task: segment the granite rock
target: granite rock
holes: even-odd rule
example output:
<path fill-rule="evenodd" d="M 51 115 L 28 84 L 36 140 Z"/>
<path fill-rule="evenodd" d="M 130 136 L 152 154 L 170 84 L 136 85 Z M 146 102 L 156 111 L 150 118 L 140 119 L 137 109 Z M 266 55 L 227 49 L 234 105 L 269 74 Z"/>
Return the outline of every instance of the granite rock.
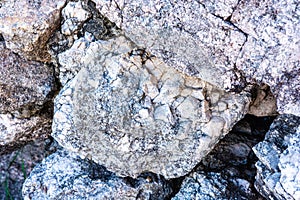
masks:
<path fill-rule="evenodd" d="M 150 171 L 162 175 L 168 179 L 185 175 L 208 153 L 219 139 L 229 132 L 233 125 L 247 113 L 250 99 L 249 94 L 245 92 L 240 94 L 227 93 L 197 78 L 186 75 L 172 68 L 168 67 L 165 63 L 141 50 L 130 51 L 135 45 L 122 36 L 121 36 L 107 41 L 96 41 L 90 44 L 83 59 L 85 65 L 74 78 L 67 83 L 55 100 L 55 110 L 52 136 L 66 149 L 77 152 L 82 156 L 91 158 L 98 163 L 103 165 L 120 176 L 127 176 L 136 177 L 144 171 Z"/>
<path fill-rule="evenodd" d="M 255 0 L 246 1 L 246 0 L 240 1 L 231 18 L 231 22 L 248 35 L 247 41 L 244 45 L 236 64 L 237 68 L 243 71 L 245 76 L 249 82 L 255 80 L 255 82 L 268 84 L 276 98 L 279 113 L 292 114 L 300 116 L 300 63 L 300 10 L 298 1 L 294 0 L 259 1 Z"/>
<path fill-rule="evenodd" d="M 32 60 L 46 61 L 50 61 L 50 55 L 47 51 L 46 44 L 51 35 L 60 23 L 60 14 L 61 10 L 65 4 L 66 0 L 59 0 L 55 1 L 51 0 L 36 0 L 32 1 L 24 0 L 13 1 L 7 0 L 2 0 L 0 10 L 0 31 L 5 41 L 7 47 L 16 53 L 21 54 Z"/>
<path fill-rule="evenodd" d="M 246 41 L 246 35 L 234 26 L 221 18 L 207 11 L 204 5 L 197 1 L 188 1 L 180 0 L 175 2 L 167 0 L 143 1 L 145 0 L 131 1 L 120 1 L 96 0 L 96 5 L 100 12 L 114 22 L 121 28 L 130 39 L 142 48 L 146 48 L 154 55 L 163 60 L 169 65 L 190 75 L 196 76 L 221 88 L 231 89 L 234 88 L 240 89 L 244 87 L 241 74 L 236 70 L 234 70 L 236 61 L 238 57 L 242 47 Z"/>
<path fill-rule="evenodd" d="M 300 164 L 299 160 L 300 152 L 300 118 L 292 115 L 280 115 L 273 123 L 265 137 L 264 141 L 257 144 L 253 149 L 259 160 L 256 164 L 257 169 L 257 173 L 255 186 L 259 192 L 269 199 L 300 199 L 300 181 L 299 170 Z"/>
<path fill-rule="evenodd" d="M 150 173 L 146 173 L 140 176 L 136 179 L 128 178 L 122 178 L 117 176 L 111 172 L 107 171 L 104 167 L 97 165 L 87 160 L 83 160 L 78 156 L 73 153 L 68 153 L 65 151 L 61 150 L 44 159 L 42 163 L 33 169 L 29 177 L 25 182 L 23 186 L 22 192 L 24 200 L 31 199 L 164 199 L 170 195 L 172 191 L 168 182 L 161 177 Z"/>
<path fill-rule="evenodd" d="M 46 65 L 42 63 L 34 61 L 28 61 L 21 57 L 17 55 L 10 50 L 0 46 L 0 69 L 1 73 L 0 80 L 0 114 L 10 113 L 19 118 L 28 118 L 33 115 L 37 112 L 42 108 L 44 104 L 52 98 L 51 94 L 55 87 L 55 80 L 52 67 Z"/>

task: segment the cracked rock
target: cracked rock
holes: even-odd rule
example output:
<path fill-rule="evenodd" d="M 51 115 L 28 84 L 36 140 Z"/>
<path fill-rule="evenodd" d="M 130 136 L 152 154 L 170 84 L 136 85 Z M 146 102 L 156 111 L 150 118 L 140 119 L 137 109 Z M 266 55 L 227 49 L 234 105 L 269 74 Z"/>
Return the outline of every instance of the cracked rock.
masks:
<path fill-rule="evenodd" d="M 234 94 L 225 92 L 197 78 L 186 75 L 168 66 L 157 58 L 149 56 L 146 52 L 137 50 L 132 52 L 133 44 L 122 36 L 106 41 L 97 41 L 91 43 L 83 58 L 84 66 L 74 78 L 67 83 L 55 100 L 55 111 L 52 135 L 62 146 L 71 151 L 78 152 L 81 156 L 90 158 L 120 176 L 126 176 L 137 177 L 141 172 L 150 171 L 162 175 L 168 179 L 185 175 L 210 151 L 218 140 L 228 133 L 234 124 L 242 118 L 247 111 L 250 99 L 248 93 Z"/>
<path fill-rule="evenodd" d="M 49 101 L 51 97 L 50 93 L 51 93 L 55 86 L 54 80 L 53 69 L 50 67 L 42 63 L 33 61 L 28 61 L 12 52 L 12 51 L 5 48 L 0 48 L 0 69 L 1 73 L 0 80 L 0 113 L 10 113 L 19 118 L 27 118 L 31 116 L 41 109 L 45 102 Z"/>
<path fill-rule="evenodd" d="M 269 199 L 277 199 L 281 200 L 288 199 L 300 199 L 300 181 L 299 170 L 300 164 L 299 160 L 300 152 L 300 118 L 292 115 L 281 115 L 275 119 L 263 142 L 258 143 L 253 149 L 259 160 L 256 164 L 257 172 L 255 186 L 259 192 Z"/>
<path fill-rule="evenodd" d="M 252 0 L 248 1 L 242 0 L 238 5 L 231 18 L 231 22 L 249 35 L 241 53 L 237 61 L 237 68 L 243 71 L 248 81 L 253 81 L 253 79 L 260 83 L 262 82 L 269 85 L 273 94 L 277 100 L 278 112 L 281 114 L 292 114 L 300 116 L 300 54 L 300 9 L 298 1 L 294 0 L 260 1 Z"/>
<path fill-rule="evenodd" d="M 16 53 L 22 54 L 28 58 L 33 60 L 46 61 L 50 61 L 50 56 L 46 48 L 46 44 L 51 35 L 59 24 L 60 22 L 60 12 L 65 4 L 65 0 L 58 0 L 54 1 L 50 0 L 36 0 L 32 1 L 24 0 L 13 1 L 7 0 L 2 0 L 0 10 L 0 31 L 5 41 L 7 47 Z"/>
<path fill-rule="evenodd" d="M 34 168 L 29 177 L 23 185 L 22 193 L 25 200 L 32 199 L 127 199 L 165 199 L 171 194 L 172 190 L 169 184 L 162 177 L 149 173 L 145 173 L 136 179 L 119 177 L 108 171 L 103 167 L 89 161 L 80 159 L 78 156 L 73 153 L 68 153 L 65 151 L 59 151 L 44 159 L 42 163 Z"/>
<path fill-rule="evenodd" d="M 202 4 L 197 1 L 186 1 L 180 0 L 175 2 L 167 0 L 143 1 L 145 0 L 131 1 L 119 1 L 96 0 L 96 5 L 101 13 L 117 24 L 134 43 L 143 48 L 147 48 L 152 54 L 163 60 L 169 65 L 190 75 L 196 76 L 212 84 L 224 89 L 243 88 L 243 83 L 241 75 L 234 70 L 236 61 L 242 47 L 246 40 L 245 34 L 223 19 L 208 12 L 206 8 Z M 232 11 L 231 5 L 228 5 L 228 12 Z"/>

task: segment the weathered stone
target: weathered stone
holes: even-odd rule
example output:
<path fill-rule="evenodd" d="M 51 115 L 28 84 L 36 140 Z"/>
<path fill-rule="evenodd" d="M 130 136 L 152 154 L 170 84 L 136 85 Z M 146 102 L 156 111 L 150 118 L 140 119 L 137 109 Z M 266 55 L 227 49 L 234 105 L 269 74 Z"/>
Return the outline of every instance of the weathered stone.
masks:
<path fill-rule="evenodd" d="M 164 199 L 170 195 L 172 191 L 169 184 L 161 177 L 153 174 L 147 173 L 135 179 L 118 177 L 114 174 L 108 171 L 103 167 L 86 160 L 83 160 L 74 154 L 68 153 L 65 151 L 59 151 L 47 157 L 39 166 L 34 168 L 29 177 L 24 183 L 22 192 L 25 200 L 30 199 L 127 199 Z"/>
<path fill-rule="evenodd" d="M 53 129 L 53 137 L 64 147 L 72 151 L 78 152 L 81 156 L 89 157 L 121 176 L 129 176 L 136 177 L 144 171 L 149 171 L 163 175 L 167 178 L 173 178 L 187 174 L 211 149 L 220 138 L 227 134 L 234 124 L 243 117 L 248 110 L 249 98 L 246 93 L 236 94 L 227 93 L 197 78 L 185 75 L 167 66 L 161 61 L 142 52 L 134 51 L 128 55 L 123 53 L 131 52 L 133 45 L 122 36 L 108 41 L 98 41 L 91 43 L 82 59 L 85 65 L 73 80 L 68 83 L 55 100 L 55 109 Z"/>
<path fill-rule="evenodd" d="M 1 73 L 0 80 L 0 113 L 11 113 L 15 116 L 21 118 L 27 118 L 31 116 L 37 112 L 43 106 L 45 102 L 49 101 L 51 97 L 51 92 L 54 88 L 54 78 L 53 69 L 46 65 L 39 62 L 32 61 L 28 61 L 15 54 L 11 51 L 7 49 L 0 46 L 0 69 Z"/>
<path fill-rule="evenodd" d="M 298 1 L 294 0 L 261 1 L 253 0 L 247 1 L 243 0 L 239 3 L 231 18 L 231 22 L 248 34 L 248 38 L 237 61 L 237 68 L 243 71 L 248 81 L 254 80 L 265 83 L 269 85 L 277 100 L 278 112 L 281 113 L 292 114 L 300 116 L 300 54 L 300 10 L 298 5 Z"/>
<path fill-rule="evenodd" d="M 6 46 L 13 51 L 20 54 L 24 55 L 30 59 L 44 61 L 50 61 L 50 56 L 46 49 L 46 44 L 49 38 L 59 24 L 60 22 L 60 12 L 64 5 L 66 0 L 38 0 L 32 1 L 24 0 L 20 0 L 12 2 L 9 0 L 2 0 L 0 10 L 0 32 L 5 40 Z"/>
<path fill-rule="evenodd" d="M 257 159 L 251 149 L 256 144 L 261 141 L 264 135 L 267 131 L 274 118 L 270 117 L 259 118 L 254 116 L 246 115 L 246 117 L 235 125 L 230 133 L 225 136 L 214 148 L 208 155 L 204 157 L 197 167 L 193 171 L 194 173 L 186 177 L 179 192 L 174 199 L 254 199 L 263 199 L 261 195 L 255 190 L 254 185 L 256 170 L 255 163 Z"/>
<path fill-rule="evenodd" d="M 225 20 L 229 20 L 232 14 L 239 2 L 239 0 L 228 0 L 224 1 L 210 0 L 199 0 L 199 3 L 203 4 L 207 11 L 212 14 L 216 16 L 221 17 Z"/>
<path fill-rule="evenodd" d="M 0 114 L 0 154 L 4 153 L 9 150 L 9 146 L 15 146 L 26 143 L 26 142 L 31 141 L 37 138 L 41 138 L 49 135 L 51 131 L 51 125 L 52 121 L 50 117 L 46 115 L 36 116 L 32 116 L 31 118 L 19 119 L 10 114 Z"/>
<path fill-rule="evenodd" d="M 299 174 L 300 163 L 299 159 L 300 153 L 300 118 L 292 115 L 280 115 L 272 124 L 269 131 L 266 136 L 264 141 L 256 145 L 253 149 L 259 160 L 256 165 L 258 171 L 257 173 L 255 186 L 259 192 L 269 199 L 300 199 L 300 178 Z"/>
<path fill-rule="evenodd" d="M 274 116 L 278 114 L 277 112 L 277 108 L 276 99 L 272 93 L 271 93 L 270 89 L 267 85 L 263 85 L 260 87 L 255 87 L 252 89 L 252 93 L 255 98 L 254 99 L 251 103 L 250 105 L 248 114 L 251 114 L 259 117 L 268 116 Z"/>
<path fill-rule="evenodd" d="M 233 71 L 235 66 L 235 62 L 246 39 L 244 34 L 229 23 L 214 15 L 208 12 L 202 4 L 197 1 L 186 1 L 180 0 L 175 2 L 167 0 L 143 1 L 145 0 L 131 1 L 121 1 L 95 0 L 98 10 L 119 26 L 132 41 L 142 48 L 146 47 L 150 52 L 159 58 L 163 59 L 166 63 L 190 75 L 196 76 L 221 88 L 243 87 L 243 83 L 240 79 L 240 75 L 237 71 Z"/>

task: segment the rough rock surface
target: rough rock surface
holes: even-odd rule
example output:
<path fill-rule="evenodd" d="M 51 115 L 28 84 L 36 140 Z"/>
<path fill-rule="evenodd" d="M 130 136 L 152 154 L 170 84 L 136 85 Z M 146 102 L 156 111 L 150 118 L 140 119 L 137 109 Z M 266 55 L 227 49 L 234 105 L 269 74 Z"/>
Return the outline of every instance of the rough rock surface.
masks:
<path fill-rule="evenodd" d="M 198 77 L 224 89 L 233 89 L 238 92 L 248 83 L 268 84 L 277 99 L 278 111 L 282 113 L 292 114 L 300 116 L 300 98 L 299 94 L 300 86 L 300 47 L 299 43 L 300 33 L 300 9 L 296 0 L 261 1 L 253 0 L 249 1 L 243 0 L 218 1 L 212 0 L 187 1 L 181 0 L 174 2 L 169 0 L 141 1 L 120 1 L 96 0 L 97 9 L 120 27 L 128 37 L 141 47 L 147 48 L 151 53 L 162 59 L 168 64 L 187 73 Z"/>
<path fill-rule="evenodd" d="M 266 136 L 264 141 L 256 145 L 253 149 L 259 160 L 256 164 L 258 170 L 255 185 L 259 192 L 269 199 L 300 199 L 300 178 L 299 174 L 300 168 L 300 163 L 299 159 L 300 153 L 300 118 L 292 115 L 280 115 L 272 124 L 269 131 Z"/>
<path fill-rule="evenodd" d="M 249 100 L 248 93 L 235 94 L 227 93 L 199 79 L 185 75 L 167 66 L 156 58 L 151 57 L 142 51 L 134 51 L 128 54 L 122 54 L 131 51 L 133 45 L 122 36 L 108 41 L 97 41 L 92 43 L 83 58 L 85 62 L 85 67 L 81 69 L 77 76 L 66 85 L 55 100 L 55 109 L 53 129 L 52 135 L 61 145 L 69 150 L 77 152 L 85 157 L 89 157 L 121 176 L 137 177 L 141 172 L 148 171 L 163 175 L 167 178 L 172 178 L 184 175 L 190 171 L 209 151 L 219 139 L 229 132 L 233 125 L 244 116 L 248 109 Z"/>
<path fill-rule="evenodd" d="M 33 60 L 48 61 L 50 60 L 50 56 L 46 49 L 46 43 L 53 32 L 60 22 L 60 12 L 62 8 L 65 4 L 66 0 L 36 0 L 32 1 L 24 0 L 13 1 L 9 0 L 2 0 L 0 10 L 0 31 L 5 41 L 7 47 L 17 53 L 22 54 Z"/>
<path fill-rule="evenodd" d="M 248 34 L 248 38 L 237 61 L 237 68 L 243 71 L 248 80 L 254 79 L 259 82 L 265 83 L 269 85 L 277 100 L 277 104 L 279 113 L 294 114 L 300 117 L 300 44 L 300 11 L 299 2 L 295 0 L 260 1 L 254 0 L 247 1 L 243 0 L 239 3 L 230 20 L 244 32 Z"/>
<path fill-rule="evenodd" d="M 258 118 L 247 114 L 246 117 L 235 125 L 231 132 L 224 137 L 207 156 L 205 156 L 197 167 L 193 171 L 193 173 L 186 177 L 181 186 L 180 190 L 173 199 L 251 199 L 255 200 L 264 198 L 255 190 L 254 185 L 256 170 L 255 164 L 257 158 L 251 149 L 254 145 L 263 140 L 263 138 L 274 118 L 275 117 L 268 117 Z"/>
<path fill-rule="evenodd" d="M 237 71 L 231 71 L 235 68 L 235 64 L 242 47 L 246 40 L 246 35 L 229 23 L 207 11 L 203 5 L 197 1 L 188 1 L 180 0 L 175 2 L 167 0 L 163 0 L 145 1 L 141 0 L 133 1 L 119 1 L 95 0 L 97 7 L 101 13 L 117 24 L 134 43 L 143 48 L 145 47 L 154 55 L 164 60 L 167 64 L 185 72 L 190 75 L 196 76 L 213 84 L 221 88 L 243 87 L 240 75 Z"/>
<path fill-rule="evenodd" d="M 22 190 L 23 196 L 25 200 L 30 199 L 133 199 L 164 199 L 170 195 L 172 191 L 169 184 L 161 177 L 153 174 L 147 173 L 140 176 L 136 179 L 128 178 L 121 178 L 108 171 L 103 167 L 97 165 L 86 160 L 83 160 L 74 154 L 63 151 L 59 151 L 47 157 L 39 166 L 34 168 L 29 177 L 25 182 Z"/>
<path fill-rule="evenodd" d="M 13 151 L 6 154 L 0 155 L 0 199 L 7 200 L 5 199 L 23 200 L 21 191 L 23 183 L 35 166 L 40 163 L 43 159 L 45 157 L 51 153 L 55 150 L 53 143 L 49 138 L 44 142 L 44 138 L 40 138 L 32 142 Z"/>
<path fill-rule="evenodd" d="M 52 91 L 55 87 L 53 70 L 51 67 L 39 62 L 32 61 L 28 61 L 12 52 L 12 51 L 0 45 L 0 69 L 1 73 L 0 80 L 0 113 L 10 113 L 19 118 L 27 118 L 31 116 L 41 109 L 45 103 L 50 100 Z"/>

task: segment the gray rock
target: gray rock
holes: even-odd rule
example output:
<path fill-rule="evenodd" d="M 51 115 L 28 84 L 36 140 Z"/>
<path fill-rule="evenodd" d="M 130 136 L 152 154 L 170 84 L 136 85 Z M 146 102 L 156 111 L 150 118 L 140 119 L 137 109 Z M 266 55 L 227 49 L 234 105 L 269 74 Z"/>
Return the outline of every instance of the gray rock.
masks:
<path fill-rule="evenodd" d="M 1 1 L 0 13 L 0 31 L 5 41 L 7 47 L 17 53 L 24 55 L 30 59 L 44 61 L 50 61 L 50 56 L 46 48 L 46 44 L 49 38 L 59 24 L 60 22 L 60 12 L 65 4 L 66 0 L 59 0 L 55 1 L 49 0 L 39 0 L 33 1 L 21 0 L 13 2 L 6 0 Z"/>
<path fill-rule="evenodd" d="M 41 164 L 34 168 L 29 177 L 25 182 L 23 186 L 22 193 L 25 200 L 30 199 L 164 199 L 170 195 L 172 191 L 169 184 L 161 177 L 150 173 L 146 173 L 136 179 L 126 178 L 121 178 L 108 171 L 103 167 L 86 160 L 83 160 L 74 154 L 63 151 L 58 151 L 45 159 Z"/>
<path fill-rule="evenodd" d="M 52 119 L 50 118 L 48 114 L 45 114 L 37 116 L 33 116 L 30 118 L 19 119 L 10 114 L 0 114 L 0 154 L 5 153 L 14 147 L 19 145 L 23 145 L 27 142 L 38 138 L 42 138 L 47 136 L 50 134 L 51 130 Z"/>
<path fill-rule="evenodd" d="M 248 34 L 248 38 L 237 61 L 237 68 L 243 71 L 248 81 L 254 80 L 265 83 L 269 85 L 277 100 L 277 104 L 279 113 L 294 114 L 300 116 L 300 64 L 300 48 L 299 44 L 300 32 L 300 11 L 297 0 L 293 0 L 261 1 L 252 0 L 248 1 L 240 1 L 231 18 L 231 22 Z"/>
<path fill-rule="evenodd" d="M 269 131 L 266 136 L 264 141 L 256 145 L 253 149 L 259 160 L 256 164 L 257 169 L 257 173 L 255 186 L 259 192 L 269 199 L 300 199 L 300 179 L 299 172 L 300 164 L 299 160 L 300 152 L 300 118 L 292 115 L 280 115 L 272 124 Z"/>
<path fill-rule="evenodd" d="M 246 40 L 245 34 L 219 17 L 209 13 L 199 1 L 186 1 L 180 0 L 175 3 L 173 1 L 165 0 L 146 1 L 142 0 L 134 1 L 116 1 L 96 0 L 96 5 L 100 12 L 118 25 L 132 41 L 142 48 L 146 47 L 150 52 L 159 58 L 163 59 L 167 64 L 176 68 L 190 75 L 196 76 L 221 88 L 243 87 L 239 73 L 233 70 L 237 59 L 241 49 Z M 229 5 L 227 10 L 233 9 Z"/>
<path fill-rule="evenodd" d="M 166 65 L 161 61 L 142 52 L 134 51 L 129 54 L 123 54 L 130 51 L 134 45 L 123 37 L 119 37 L 108 41 L 98 41 L 91 43 L 82 59 L 85 65 L 72 81 L 68 83 L 56 98 L 53 128 L 53 137 L 66 149 L 77 152 L 82 156 L 91 158 L 98 163 L 121 176 L 137 177 L 141 172 L 150 171 L 162 175 L 169 179 L 187 174 L 213 147 L 216 142 L 227 133 L 237 121 L 241 119 L 248 110 L 249 100 L 248 93 L 235 94 L 227 93 L 197 78 L 185 75 Z"/>
<path fill-rule="evenodd" d="M 53 69 L 50 67 L 42 63 L 33 61 L 28 61 L 21 57 L 15 54 L 11 51 L 5 48 L 0 46 L 0 69 L 1 73 L 0 80 L 0 114 L 10 113 L 19 118 L 27 118 L 33 115 L 42 108 L 45 103 L 51 99 L 51 93 L 55 88 Z"/>

